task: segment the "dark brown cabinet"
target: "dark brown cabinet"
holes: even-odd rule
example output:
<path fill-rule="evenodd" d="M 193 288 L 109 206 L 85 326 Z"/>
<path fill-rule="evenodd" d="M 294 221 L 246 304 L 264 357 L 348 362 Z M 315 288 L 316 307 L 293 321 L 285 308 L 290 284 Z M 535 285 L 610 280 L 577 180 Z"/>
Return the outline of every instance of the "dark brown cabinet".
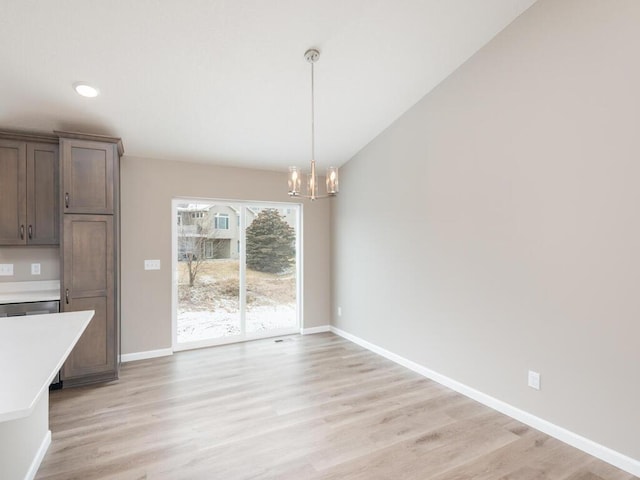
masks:
<path fill-rule="evenodd" d="M 63 222 L 63 246 L 62 244 L 64 289 L 61 310 L 67 311 L 95 310 L 95 315 L 63 366 L 62 379 L 65 386 L 81 383 L 109 380 L 117 378 L 117 348 L 118 324 L 116 320 L 115 287 L 114 232 L 113 215 L 89 215 L 65 214 Z"/>
<path fill-rule="evenodd" d="M 63 366 L 61 377 L 65 387 L 117 379 L 120 365 L 119 236 L 119 161 L 123 146 L 118 138 L 63 132 L 55 132 L 60 138 L 61 156 L 60 191 L 62 216 L 61 247 L 61 311 L 95 310 L 94 316 Z"/>
<path fill-rule="evenodd" d="M 10 139 L 11 136 L 3 133 L 0 137 L 0 245 L 54 245 L 59 243 L 59 194 L 58 186 L 59 160 L 57 144 L 40 142 L 28 142 Z"/>
<path fill-rule="evenodd" d="M 24 243 L 26 208 L 26 145 L 20 142 L 6 141 L 1 141 L 0 146 L 0 245 L 19 245 Z"/>
<path fill-rule="evenodd" d="M 27 143 L 27 244 L 42 245 L 59 244 L 59 190 L 58 186 L 59 164 L 58 145 Z"/>
<path fill-rule="evenodd" d="M 114 173 L 115 159 L 118 154 L 116 144 L 70 138 L 61 138 L 63 176 L 62 181 L 62 188 L 64 204 L 63 213 L 102 214 L 114 214 Z"/>
<path fill-rule="evenodd" d="M 62 368 L 61 377 L 64 387 L 118 379 L 120 364 L 120 287 L 119 247 L 120 241 L 119 164 L 123 149 L 121 139 L 113 137 L 67 132 L 41 133 L 0 131 L 0 245 L 61 245 L 61 311 L 95 310 L 95 314 Z"/>

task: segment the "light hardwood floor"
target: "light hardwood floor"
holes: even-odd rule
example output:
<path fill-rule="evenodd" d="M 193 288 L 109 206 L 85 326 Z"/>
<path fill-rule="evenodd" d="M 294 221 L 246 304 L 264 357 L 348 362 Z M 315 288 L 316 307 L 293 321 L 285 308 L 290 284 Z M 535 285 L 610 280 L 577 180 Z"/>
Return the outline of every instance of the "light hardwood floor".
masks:
<path fill-rule="evenodd" d="M 627 480 L 636 478 L 330 333 L 313 335 L 284 337 L 282 341 L 266 340 L 179 353 L 169 357 L 123 364 L 120 381 L 104 385 L 52 392 L 50 409 L 53 440 L 36 479 L 207 479 L 384 480 L 425 479 L 498 479 Z"/>

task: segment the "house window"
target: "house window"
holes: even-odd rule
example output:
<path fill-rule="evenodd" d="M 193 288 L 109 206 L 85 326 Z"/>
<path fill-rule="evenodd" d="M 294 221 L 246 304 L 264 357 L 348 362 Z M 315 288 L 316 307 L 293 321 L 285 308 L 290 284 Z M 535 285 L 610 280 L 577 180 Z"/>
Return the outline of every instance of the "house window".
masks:
<path fill-rule="evenodd" d="M 200 212 L 202 211 L 198 212 L 191 212 L 191 218 L 196 219 L 200 219 L 204 217 L 204 212 Z"/>
<path fill-rule="evenodd" d="M 217 229 L 221 229 L 228 230 L 229 228 L 229 214 L 217 213 L 214 218 L 214 228 Z"/>

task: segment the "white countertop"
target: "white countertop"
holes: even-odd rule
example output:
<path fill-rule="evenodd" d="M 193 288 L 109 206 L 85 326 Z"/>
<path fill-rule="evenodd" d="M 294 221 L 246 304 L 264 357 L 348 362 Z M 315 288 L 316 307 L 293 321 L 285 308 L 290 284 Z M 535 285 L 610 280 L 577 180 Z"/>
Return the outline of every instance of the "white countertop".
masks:
<path fill-rule="evenodd" d="M 51 280 L 49 281 L 0 282 L 0 304 L 45 301 L 60 300 L 60 284 L 59 280 Z"/>
<path fill-rule="evenodd" d="M 94 315 L 94 311 L 81 311 L 64 313 L 0 318 L 0 422 L 29 416 L 40 397 L 48 391 L 49 386 Z"/>

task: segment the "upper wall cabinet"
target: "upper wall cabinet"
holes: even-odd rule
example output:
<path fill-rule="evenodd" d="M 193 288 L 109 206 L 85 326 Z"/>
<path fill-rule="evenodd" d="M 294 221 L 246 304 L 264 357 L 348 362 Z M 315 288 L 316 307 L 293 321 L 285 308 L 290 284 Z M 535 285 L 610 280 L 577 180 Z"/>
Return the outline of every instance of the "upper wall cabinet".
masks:
<path fill-rule="evenodd" d="M 0 245 L 50 245 L 59 243 L 59 197 L 58 188 L 59 160 L 57 140 L 49 137 L 20 135 L 0 132 Z M 41 142 L 36 140 L 46 140 Z"/>
<path fill-rule="evenodd" d="M 17 245 L 25 243 L 26 204 L 26 147 L 25 143 L 2 140 L 0 144 L 0 244 L 7 245 Z"/>
<path fill-rule="evenodd" d="M 61 138 L 60 143 L 62 150 L 62 196 L 64 204 L 63 213 L 94 214 L 114 214 L 114 166 L 118 153 L 117 144 L 68 138 Z"/>

